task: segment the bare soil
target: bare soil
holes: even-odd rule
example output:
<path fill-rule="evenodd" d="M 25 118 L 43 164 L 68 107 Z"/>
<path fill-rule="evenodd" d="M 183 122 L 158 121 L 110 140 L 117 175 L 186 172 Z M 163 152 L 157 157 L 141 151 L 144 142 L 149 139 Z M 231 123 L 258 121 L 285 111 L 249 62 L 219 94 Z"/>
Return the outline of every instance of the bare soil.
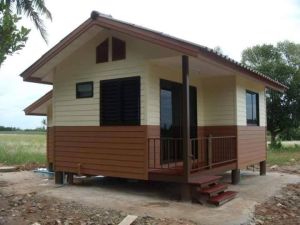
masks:
<path fill-rule="evenodd" d="M 3 187 L 9 187 L 8 183 L 1 181 L 0 184 L 0 225 L 69 225 L 110 225 L 119 224 L 127 215 L 126 213 L 116 210 L 90 207 L 74 201 L 64 201 L 61 199 L 51 198 L 46 196 L 42 196 L 35 192 L 24 194 L 20 194 L 12 192 L 3 191 Z M 149 224 L 154 225 L 193 225 L 193 222 L 180 219 L 172 219 L 156 218 L 148 216 L 141 216 L 132 224 L 135 225 Z"/>
<path fill-rule="evenodd" d="M 269 173 L 264 177 L 260 177 L 257 172 L 243 171 L 240 185 L 230 186 L 230 189 L 240 192 L 237 198 L 221 207 L 212 207 L 205 205 L 178 202 L 169 190 L 174 188 L 169 185 L 141 183 L 133 181 L 124 181 L 101 179 L 95 183 L 88 181 L 81 182 L 74 185 L 65 185 L 61 186 L 55 185 L 54 181 L 28 171 L 0 174 L 0 225 L 60 225 L 67 225 L 117 224 L 130 213 L 139 216 L 134 225 L 150 224 L 173 225 L 207 224 L 211 225 L 218 224 L 222 225 L 243 224 L 284 224 L 289 225 L 300 224 L 300 197 L 300 177 L 296 166 L 286 173 Z M 224 177 L 224 182 L 230 182 L 230 175 Z M 281 171 L 279 167 L 275 171 Z"/>
<path fill-rule="evenodd" d="M 300 183 L 296 184 L 289 184 L 285 187 L 276 195 L 272 197 L 267 201 L 262 204 L 256 206 L 255 211 L 255 218 L 254 220 L 255 224 L 259 225 L 263 224 L 268 225 L 300 225 Z"/>

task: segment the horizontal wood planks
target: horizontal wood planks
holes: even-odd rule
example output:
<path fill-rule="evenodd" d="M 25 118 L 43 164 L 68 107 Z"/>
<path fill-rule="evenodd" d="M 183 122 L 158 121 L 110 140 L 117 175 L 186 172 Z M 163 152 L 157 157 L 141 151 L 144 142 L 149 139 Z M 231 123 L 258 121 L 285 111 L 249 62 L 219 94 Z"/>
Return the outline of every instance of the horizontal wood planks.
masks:
<path fill-rule="evenodd" d="M 91 175 L 99 175 L 138 179 L 148 179 L 148 168 L 147 163 L 148 159 L 147 148 L 147 126 L 57 126 L 55 129 L 55 170 L 60 171 L 77 173 Z"/>
<path fill-rule="evenodd" d="M 238 168 L 242 169 L 249 165 L 255 164 L 260 162 L 266 160 L 266 127 L 252 126 L 238 126 L 237 130 L 238 138 Z"/>
<path fill-rule="evenodd" d="M 47 159 L 48 163 L 53 163 L 54 158 L 53 154 L 54 150 L 54 129 L 51 127 L 47 127 L 47 147 L 46 145 L 47 153 Z"/>

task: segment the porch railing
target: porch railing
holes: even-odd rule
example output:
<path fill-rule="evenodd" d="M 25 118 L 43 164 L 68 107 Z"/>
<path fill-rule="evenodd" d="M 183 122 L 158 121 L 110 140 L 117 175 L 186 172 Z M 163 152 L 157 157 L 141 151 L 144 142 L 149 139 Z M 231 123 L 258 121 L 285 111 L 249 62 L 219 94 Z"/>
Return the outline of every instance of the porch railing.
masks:
<path fill-rule="evenodd" d="M 203 169 L 211 169 L 218 166 L 236 161 L 237 157 L 237 153 L 236 138 L 235 136 L 218 136 L 214 137 L 210 136 L 208 137 L 194 138 L 190 139 L 191 143 L 192 152 L 191 161 L 192 161 L 191 166 L 191 172 L 196 172 Z M 198 155 L 194 154 L 197 153 Z"/>
<path fill-rule="evenodd" d="M 192 155 L 190 157 L 191 162 L 191 166 L 190 171 L 195 172 L 205 169 L 211 169 L 220 165 L 236 161 L 237 156 L 236 137 L 234 136 L 220 136 L 216 137 L 211 136 L 207 137 L 190 138 L 191 150 Z M 183 142 L 182 138 L 148 138 L 148 165 L 149 169 L 166 169 L 180 171 L 178 170 L 183 170 Z"/>

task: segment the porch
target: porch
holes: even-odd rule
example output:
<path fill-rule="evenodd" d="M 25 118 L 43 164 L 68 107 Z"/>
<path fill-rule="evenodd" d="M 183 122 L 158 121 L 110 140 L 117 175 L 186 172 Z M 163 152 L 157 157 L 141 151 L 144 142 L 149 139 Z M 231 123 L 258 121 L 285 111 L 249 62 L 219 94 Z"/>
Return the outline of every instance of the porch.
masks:
<path fill-rule="evenodd" d="M 191 153 L 188 159 L 188 167 L 184 167 L 183 154 L 183 138 L 148 138 L 148 163 L 149 179 L 152 180 L 167 181 L 193 183 L 196 180 L 209 176 L 219 174 L 229 170 L 233 170 L 237 169 L 237 140 L 236 136 L 215 136 L 209 135 L 208 137 L 190 138 L 189 141 L 189 145 L 191 149 Z M 185 177 L 185 168 L 187 168 L 188 178 Z"/>

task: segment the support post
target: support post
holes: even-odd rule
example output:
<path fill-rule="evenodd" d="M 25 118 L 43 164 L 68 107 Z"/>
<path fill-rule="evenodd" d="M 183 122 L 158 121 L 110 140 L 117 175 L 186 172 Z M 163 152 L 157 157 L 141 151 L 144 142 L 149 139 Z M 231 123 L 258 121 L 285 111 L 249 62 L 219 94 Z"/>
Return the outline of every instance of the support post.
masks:
<path fill-rule="evenodd" d="M 187 202 L 191 202 L 192 200 L 192 192 L 191 187 L 190 185 L 186 183 L 182 183 L 181 186 L 181 201 Z"/>
<path fill-rule="evenodd" d="M 183 90 L 182 97 L 183 95 L 182 102 L 183 102 L 182 109 L 183 109 L 182 114 L 182 124 L 183 144 L 183 155 L 184 169 L 184 173 L 185 181 L 188 182 L 190 174 L 190 159 L 191 153 L 190 132 L 190 106 L 189 85 L 189 60 L 188 56 L 184 55 L 182 57 L 182 81 L 183 85 L 182 92 Z"/>
<path fill-rule="evenodd" d="M 67 183 L 71 185 L 75 182 L 73 182 L 74 180 L 74 174 L 72 173 L 67 173 Z"/>
<path fill-rule="evenodd" d="M 265 176 L 266 174 L 266 161 L 261 161 L 260 164 L 260 174 L 261 176 Z"/>
<path fill-rule="evenodd" d="M 53 167 L 53 163 L 48 163 L 48 164 L 47 168 L 49 172 L 53 172 L 54 171 Z"/>
<path fill-rule="evenodd" d="M 240 183 L 240 170 L 238 169 L 234 169 L 236 170 L 232 170 L 231 175 L 232 184 L 233 184 L 235 185 Z"/>
<path fill-rule="evenodd" d="M 59 171 L 55 171 L 55 184 L 63 184 L 64 182 L 64 173 Z"/>
<path fill-rule="evenodd" d="M 210 134 L 208 138 L 208 164 L 210 169 L 212 169 L 212 156 L 213 158 L 212 153 L 212 135 Z"/>

